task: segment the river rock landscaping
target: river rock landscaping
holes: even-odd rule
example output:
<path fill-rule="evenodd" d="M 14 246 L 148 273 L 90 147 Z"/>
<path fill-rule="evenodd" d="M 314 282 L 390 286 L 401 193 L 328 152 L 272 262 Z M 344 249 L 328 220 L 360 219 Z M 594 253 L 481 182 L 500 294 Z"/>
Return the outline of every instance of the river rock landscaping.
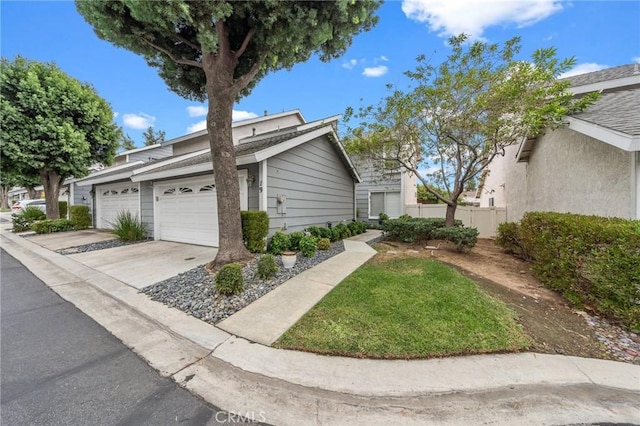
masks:
<path fill-rule="evenodd" d="M 112 248 L 146 242 L 154 240 L 151 238 L 147 238 L 145 239 L 136 241 L 126 242 L 116 239 L 104 241 L 72 247 L 56 250 L 56 253 L 64 255 L 68 255 L 88 252 Z"/>
<path fill-rule="evenodd" d="M 227 318 L 296 275 L 344 251 L 344 245 L 342 241 L 331 243 L 330 250 L 318 250 L 314 257 L 308 258 L 298 254 L 295 266 L 291 269 L 283 269 L 280 256 L 276 256 L 279 268 L 274 277 L 268 280 L 262 280 L 257 277 L 257 262 L 262 254 L 257 254 L 242 270 L 244 282 L 244 291 L 238 295 L 228 296 L 221 295 L 215 288 L 213 276 L 206 270 L 204 265 L 195 268 L 141 290 L 153 300 L 175 308 L 211 324 L 215 324 Z"/>

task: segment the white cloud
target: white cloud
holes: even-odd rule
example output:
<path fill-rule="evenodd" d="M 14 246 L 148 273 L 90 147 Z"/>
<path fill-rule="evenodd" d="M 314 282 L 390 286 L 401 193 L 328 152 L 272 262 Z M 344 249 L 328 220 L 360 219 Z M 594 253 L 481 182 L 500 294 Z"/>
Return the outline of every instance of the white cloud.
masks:
<path fill-rule="evenodd" d="M 232 115 L 232 121 L 239 121 L 258 117 L 258 115 L 252 112 L 239 110 L 233 110 Z M 206 129 L 206 119 L 195 123 L 187 127 L 187 132 L 191 133 L 199 131 Z M 197 107 L 187 107 L 190 108 L 199 108 Z M 206 111 L 205 114 L 198 114 L 201 115 L 205 115 Z M 190 113 L 191 116 L 191 110 Z"/>
<path fill-rule="evenodd" d="M 386 56 L 383 55 L 378 58 L 381 61 L 385 61 L 385 62 L 389 60 Z"/>
<path fill-rule="evenodd" d="M 633 63 L 640 63 L 640 56 L 637 56 L 633 58 L 632 57 Z"/>
<path fill-rule="evenodd" d="M 562 74 L 557 78 L 565 78 L 587 73 L 598 71 L 604 69 L 609 68 L 609 66 L 595 63 L 582 63 L 584 64 L 579 64 L 574 67 L 568 71 Z"/>
<path fill-rule="evenodd" d="M 342 67 L 348 69 L 348 70 L 352 70 L 357 64 L 357 60 L 356 59 L 352 59 L 342 64 Z"/>
<path fill-rule="evenodd" d="M 191 133 L 206 129 L 206 120 L 202 120 L 187 127 L 187 133 Z"/>
<path fill-rule="evenodd" d="M 252 112 L 239 110 L 233 110 L 232 119 L 234 121 L 239 121 L 258 117 L 258 115 Z"/>
<path fill-rule="evenodd" d="M 123 121 L 124 125 L 131 128 L 140 130 L 145 129 L 154 125 L 156 118 L 153 116 L 144 113 L 134 114 L 130 113 L 123 115 Z"/>
<path fill-rule="evenodd" d="M 188 106 L 187 109 L 188 113 L 190 117 L 195 117 L 204 116 L 206 115 L 208 111 L 206 107 L 204 106 Z"/>
<path fill-rule="evenodd" d="M 491 26 L 515 24 L 518 28 L 532 25 L 562 10 L 561 0 L 506 1 L 493 0 L 402 0 L 402 10 L 408 18 L 421 23 L 427 23 L 431 31 L 437 31 L 440 36 L 449 36 L 464 33 L 476 38 L 481 38 L 485 29 Z"/>
<path fill-rule="evenodd" d="M 366 76 L 367 77 L 378 77 L 382 76 L 388 72 L 388 67 L 383 65 L 379 66 L 373 67 L 366 67 L 363 72 L 362 75 Z"/>

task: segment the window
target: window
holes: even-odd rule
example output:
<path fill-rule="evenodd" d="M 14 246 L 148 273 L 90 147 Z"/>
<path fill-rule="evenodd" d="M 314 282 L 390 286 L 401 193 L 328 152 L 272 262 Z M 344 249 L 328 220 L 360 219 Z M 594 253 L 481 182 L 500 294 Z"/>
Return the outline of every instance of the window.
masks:
<path fill-rule="evenodd" d="M 189 193 L 193 193 L 193 189 L 188 187 L 181 187 L 180 186 L 179 191 L 182 194 Z"/>
<path fill-rule="evenodd" d="M 129 193 L 129 189 L 127 187 L 125 190 L 124 188 L 121 192 L 121 194 L 127 194 Z"/>
<path fill-rule="evenodd" d="M 163 195 L 175 195 L 175 188 L 168 188 L 170 189 L 166 189 L 163 193 Z"/>
<path fill-rule="evenodd" d="M 385 213 L 392 218 L 396 218 L 400 216 L 402 211 L 401 198 L 400 191 L 390 191 L 386 192 L 371 192 L 370 195 L 369 218 L 372 219 L 378 218 L 380 213 Z"/>
<path fill-rule="evenodd" d="M 132 194 L 140 192 L 139 191 L 139 189 L 135 187 L 131 187 L 133 188 L 130 188 L 130 191 Z"/>
<path fill-rule="evenodd" d="M 215 185 L 211 184 L 213 185 L 208 185 L 202 186 L 199 190 L 199 192 L 204 192 L 213 191 L 215 187 Z"/>
<path fill-rule="evenodd" d="M 490 197 L 489 200 L 489 207 L 494 207 L 494 197 Z"/>

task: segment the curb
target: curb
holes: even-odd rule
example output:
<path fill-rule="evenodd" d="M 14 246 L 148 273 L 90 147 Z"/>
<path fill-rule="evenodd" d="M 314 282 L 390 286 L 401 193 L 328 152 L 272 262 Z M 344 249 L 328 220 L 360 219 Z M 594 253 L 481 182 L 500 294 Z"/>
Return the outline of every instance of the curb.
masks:
<path fill-rule="evenodd" d="M 3 231 L 0 235 L 2 247 L 62 297 L 75 305 L 121 340 L 163 375 L 172 377 L 176 382 L 220 408 L 258 420 L 280 424 L 346 424 L 350 423 L 423 424 L 431 422 L 442 424 L 465 424 L 462 410 L 471 408 L 469 422 L 476 423 L 481 420 L 498 424 L 510 424 L 504 410 L 517 413 L 523 419 L 535 419 L 532 424 L 567 422 L 583 422 L 606 419 L 618 422 L 637 420 L 640 416 L 640 366 L 612 361 L 531 353 L 491 355 L 408 361 L 397 360 L 391 361 L 333 357 L 276 349 L 236 337 L 186 314 L 153 301 L 124 283 L 66 257 L 43 248 L 23 238 Z M 600 395 L 596 405 L 593 400 L 594 394 Z"/>

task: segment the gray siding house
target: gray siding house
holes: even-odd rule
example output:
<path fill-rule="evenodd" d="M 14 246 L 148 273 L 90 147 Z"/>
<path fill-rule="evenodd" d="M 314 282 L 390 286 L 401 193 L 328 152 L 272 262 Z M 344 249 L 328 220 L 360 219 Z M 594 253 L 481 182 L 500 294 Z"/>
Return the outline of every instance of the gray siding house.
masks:
<path fill-rule="evenodd" d="M 270 235 L 280 229 L 291 231 L 300 230 L 312 225 L 323 225 L 353 220 L 355 212 L 355 185 L 359 180 L 359 176 L 337 137 L 335 130 L 337 117 L 306 123 L 298 110 L 234 123 L 234 136 L 242 210 L 265 210 L 270 218 Z M 83 184 L 93 187 L 96 228 L 109 228 L 118 211 L 127 210 L 134 212 L 146 223 L 151 235 L 156 239 L 214 246 L 218 245 L 217 198 L 210 151 L 202 142 L 207 136 L 197 132 L 164 143 L 173 147 L 174 156 L 146 162 L 138 162 L 119 166 L 84 179 Z"/>
<path fill-rule="evenodd" d="M 404 214 L 406 205 L 412 205 L 417 203 L 417 193 L 416 178 L 403 170 L 398 170 L 392 172 L 375 167 L 370 161 L 356 161 L 356 167 L 361 177 L 361 182 L 357 184 L 356 191 L 357 219 L 364 221 L 377 221 L 380 213 L 385 213 L 391 218 L 396 218 Z"/>
<path fill-rule="evenodd" d="M 518 221 L 527 211 L 548 211 L 640 219 L 640 72 L 637 65 L 626 65 L 570 78 L 572 90 L 577 96 L 592 91 L 601 91 L 602 95 L 598 101 L 584 112 L 568 117 L 566 126 L 507 148 L 504 156 L 496 158 L 489 167 L 489 171 L 479 189 L 481 206 L 506 207 L 508 221 Z"/>

